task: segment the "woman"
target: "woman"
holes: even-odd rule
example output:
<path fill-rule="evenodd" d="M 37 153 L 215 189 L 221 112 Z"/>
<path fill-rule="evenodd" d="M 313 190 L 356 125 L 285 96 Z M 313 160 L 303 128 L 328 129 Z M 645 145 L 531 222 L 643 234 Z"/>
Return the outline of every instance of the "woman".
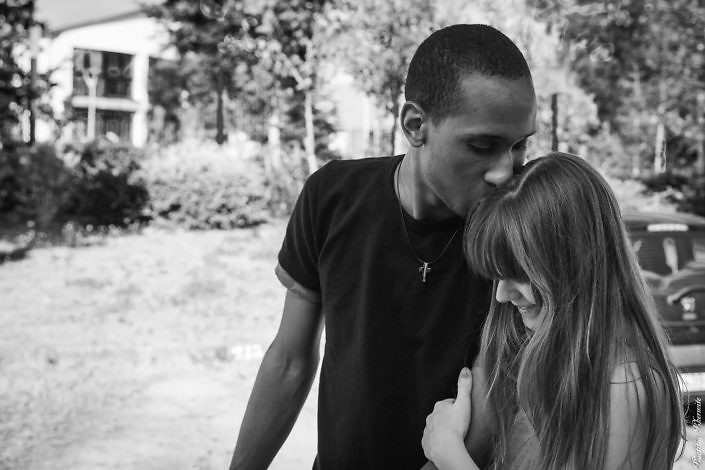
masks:
<path fill-rule="evenodd" d="M 613 193 L 604 179 L 585 161 L 573 155 L 555 153 L 529 162 L 512 181 L 483 200 L 469 222 L 465 235 L 465 250 L 470 266 L 480 275 L 494 279 L 494 297 L 484 329 L 480 355 L 473 368 L 472 413 L 470 417 L 470 371 L 461 374 L 458 400 L 440 401 L 428 419 L 422 444 L 427 457 L 440 468 L 478 468 L 466 449 L 475 456 L 491 450 L 493 468 L 522 469 L 671 469 L 685 430 L 677 374 L 666 354 L 666 339 L 658 323 L 654 302 L 642 277 Z"/>

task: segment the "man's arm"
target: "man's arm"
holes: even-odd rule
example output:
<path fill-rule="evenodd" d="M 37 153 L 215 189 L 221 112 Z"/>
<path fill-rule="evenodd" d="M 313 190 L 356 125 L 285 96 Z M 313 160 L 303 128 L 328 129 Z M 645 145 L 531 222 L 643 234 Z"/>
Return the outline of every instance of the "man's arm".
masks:
<path fill-rule="evenodd" d="M 323 324 L 320 304 L 306 300 L 287 291 L 282 319 L 277 335 L 267 351 L 258 372 L 242 423 L 229 470 L 242 469 L 266 469 L 270 464 L 289 434 L 310 390 L 319 363 L 319 347 Z"/>

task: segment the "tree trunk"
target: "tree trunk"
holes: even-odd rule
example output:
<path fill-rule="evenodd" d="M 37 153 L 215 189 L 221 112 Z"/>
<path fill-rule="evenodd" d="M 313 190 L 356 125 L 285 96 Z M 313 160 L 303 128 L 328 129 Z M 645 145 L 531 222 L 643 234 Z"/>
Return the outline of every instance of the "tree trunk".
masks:
<path fill-rule="evenodd" d="M 278 111 L 275 110 L 270 117 L 268 123 L 268 149 L 270 164 L 270 174 L 277 174 L 282 168 L 281 145 L 280 139 L 279 118 Z"/>
<path fill-rule="evenodd" d="M 305 93 L 305 129 L 306 133 L 304 143 L 306 157 L 309 174 L 315 172 L 318 168 L 315 152 L 314 118 L 313 117 L 313 101 L 312 90 L 307 90 Z"/>
<path fill-rule="evenodd" d="M 659 103 L 657 109 L 657 123 L 654 162 L 654 173 L 663 173 L 666 169 L 666 131 L 664 122 L 666 109 L 666 104 L 667 95 L 666 82 L 663 78 L 659 83 L 658 92 L 659 90 Z"/>
<path fill-rule="evenodd" d="M 551 108 L 552 112 L 551 131 L 552 141 L 551 148 L 553 152 L 558 151 L 558 129 L 558 93 L 553 93 L 551 96 Z"/>
<path fill-rule="evenodd" d="M 666 169 L 666 150 L 665 127 L 659 116 L 657 125 L 655 141 L 654 170 L 655 173 L 663 173 Z"/>
<path fill-rule="evenodd" d="M 698 175 L 705 175 L 705 91 L 701 91 L 697 95 L 697 152 L 696 171 Z"/>
<path fill-rule="evenodd" d="M 217 103 L 216 118 L 216 141 L 218 145 L 222 145 L 226 141 L 226 137 L 224 132 L 223 99 L 224 88 L 223 77 L 222 73 L 218 73 L 216 80 Z"/>
<path fill-rule="evenodd" d="M 361 127 L 362 148 L 360 154 L 355 156 L 356 158 L 369 156 L 371 154 L 377 154 L 377 150 L 374 146 L 374 138 L 371 123 L 371 108 L 369 96 L 367 94 L 363 94 L 362 100 L 363 108 Z"/>
<path fill-rule="evenodd" d="M 696 171 L 698 175 L 705 175 L 705 140 L 701 131 L 698 138 L 697 154 Z"/>
<path fill-rule="evenodd" d="M 395 147 L 396 136 L 397 122 L 398 118 L 396 113 L 393 113 L 393 121 L 390 136 L 391 151 L 389 155 L 395 155 L 396 145 Z"/>
<path fill-rule="evenodd" d="M 634 103 L 639 103 L 640 107 L 643 102 L 641 85 L 640 74 L 639 68 L 634 64 L 632 72 L 633 90 Z M 632 155 L 632 177 L 636 178 L 640 175 L 641 167 L 639 153 L 635 151 Z"/>
<path fill-rule="evenodd" d="M 391 151 L 390 155 L 395 155 L 396 151 L 396 136 L 399 113 L 400 110 L 399 101 L 402 91 L 403 84 L 399 83 L 390 84 L 391 108 L 390 110 L 393 118 L 390 139 L 391 147 Z"/>

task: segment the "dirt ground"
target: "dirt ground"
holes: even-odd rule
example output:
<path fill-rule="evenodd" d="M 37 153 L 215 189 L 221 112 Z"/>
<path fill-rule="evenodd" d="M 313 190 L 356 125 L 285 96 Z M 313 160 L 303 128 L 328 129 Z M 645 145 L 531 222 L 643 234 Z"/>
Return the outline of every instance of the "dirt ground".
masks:
<path fill-rule="evenodd" d="M 246 404 L 262 354 L 276 331 L 284 294 L 272 272 L 285 227 L 278 223 L 256 229 L 231 232 L 170 232 L 147 229 L 143 234 L 109 238 L 96 245 L 77 248 L 54 247 L 33 250 L 27 259 L 0 265 L 0 442 L 0 468 L 15 469 L 222 469 L 228 466 Z M 315 452 L 315 389 L 290 437 L 271 468 L 280 469 L 310 468 Z"/>
<path fill-rule="evenodd" d="M 0 264 L 0 469 L 224 469 L 228 466 L 246 403 L 262 355 L 277 329 L 284 293 L 273 273 L 284 227 L 282 221 L 254 229 L 226 232 L 173 232 L 149 228 L 141 234 L 111 237 L 80 248 L 59 247 L 34 249 L 26 260 Z M 317 383 L 292 433 L 271 469 L 309 469 L 316 451 L 315 403 Z M 700 430 L 692 428 L 690 445 L 676 468 L 681 470 L 701 467 L 694 459 Z"/>

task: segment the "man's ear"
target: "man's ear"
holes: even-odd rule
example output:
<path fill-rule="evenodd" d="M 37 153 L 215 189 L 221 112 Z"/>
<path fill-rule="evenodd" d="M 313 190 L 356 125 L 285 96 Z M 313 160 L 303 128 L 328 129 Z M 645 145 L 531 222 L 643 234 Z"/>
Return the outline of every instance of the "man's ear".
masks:
<path fill-rule="evenodd" d="M 406 101 L 401 109 L 401 115 L 400 122 L 401 128 L 407 140 L 412 147 L 420 147 L 426 142 L 427 122 L 427 115 L 417 103 L 412 101 Z"/>

